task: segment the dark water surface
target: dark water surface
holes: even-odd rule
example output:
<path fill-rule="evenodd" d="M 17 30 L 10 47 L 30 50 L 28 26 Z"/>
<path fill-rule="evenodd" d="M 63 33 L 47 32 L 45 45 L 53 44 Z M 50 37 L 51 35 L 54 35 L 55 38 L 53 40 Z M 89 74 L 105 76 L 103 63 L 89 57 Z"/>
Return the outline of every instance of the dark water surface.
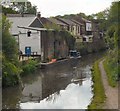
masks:
<path fill-rule="evenodd" d="M 24 109 L 87 109 L 87 107 L 90 103 L 93 96 L 92 89 L 92 84 L 93 84 L 91 76 L 91 69 L 93 62 L 101 57 L 102 57 L 103 53 L 98 53 L 96 54 L 91 54 L 83 57 L 79 60 L 72 66 L 69 64 L 62 64 L 60 67 L 56 66 L 36 71 L 36 73 L 28 75 L 23 78 L 22 79 L 23 87 L 21 86 L 17 86 L 9 88 L 3 89 L 2 98 L 3 100 L 2 105 L 4 109 L 17 109 L 15 108 Z"/>

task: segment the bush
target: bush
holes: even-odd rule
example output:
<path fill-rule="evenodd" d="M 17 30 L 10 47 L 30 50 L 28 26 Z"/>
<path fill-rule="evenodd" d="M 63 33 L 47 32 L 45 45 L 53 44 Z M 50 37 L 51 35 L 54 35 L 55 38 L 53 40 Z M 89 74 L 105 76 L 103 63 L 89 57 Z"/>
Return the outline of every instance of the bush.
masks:
<path fill-rule="evenodd" d="M 22 75 L 26 74 L 30 74 L 34 72 L 35 72 L 36 68 L 37 61 L 33 60 L 30 60 L 26 61 L 25 65 L 22 66 L 23 72 L 20 74 Z"/>
<path fill-rule="evenodd" d="M 1 52 L 2 56 L 2 83 L 3 87 L 10 86 L 14 86 L 12 85 L 18 84 L 19 80 L 19 75 L 21 71 L 20 66 L 19 68 L 18 53 L 18 48 L 17 43 L 16 41 L 10 33 L 9 30 L 10 26 L 10 22 L 9 21 L 6 17 L 7 16 L 2 16 L 2 21 L 0 21 L 0 29 L 2 29 L 2 54 Z"/>
<path fill-rule="evenodd" d="M 108 56 L 107 56 L 105 61 L 104 62 L 104 67 L 107 74 L 108 80 L 110 86 L 114 87 L 118 84 L 117 83 L 118 78 L 119 80 L 118 75 L 119 77 L 118 72 L 119 68 L 117 51 L 113 50 L 111 50 L 110 52 L 109 50 Z"/>
<path fill-rule="evenodd" d="M 3 87 L 12 86 L 13 86 L 19 83 L 19 75 L 21 71 L 22 70 L 14 65 L 14 64 L 7 61 L 5 61 L 4 63 L 3 61 L 2 70 L 3 70 L 2 73 L 3 71 L 2 76 L 2 83 Z"/>

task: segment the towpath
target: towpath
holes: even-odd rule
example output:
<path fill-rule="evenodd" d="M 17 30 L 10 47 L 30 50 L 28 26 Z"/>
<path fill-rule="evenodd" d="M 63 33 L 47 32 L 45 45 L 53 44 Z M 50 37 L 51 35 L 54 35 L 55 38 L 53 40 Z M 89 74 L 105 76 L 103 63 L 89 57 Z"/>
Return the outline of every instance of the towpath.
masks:
<path fill-rule="evenodd" d="M 118 109 L 118 87 L 116 87 L 114 88 L 109 85 L 107 78 L 106 73 L 103 66 L 103 62 L 105 60 L 102 60 L 101 62 L 100 60 L 99 66 L 101 74 L 104 87 L 106 96 L 107 98 L 106 97 L 106 102 L 104 108 L 105 109 Z"/>

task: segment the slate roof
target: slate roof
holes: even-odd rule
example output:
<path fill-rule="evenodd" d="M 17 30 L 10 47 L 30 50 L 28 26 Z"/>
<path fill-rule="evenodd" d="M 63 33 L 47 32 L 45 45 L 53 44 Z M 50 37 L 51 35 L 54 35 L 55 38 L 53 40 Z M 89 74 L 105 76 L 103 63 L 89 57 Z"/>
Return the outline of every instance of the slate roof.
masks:
<path fill-rule="evenodd" d="M 66 24 L 62 22 L 61 21 L 54 18 L 48 18 L 49 21 L 58 25 L 66 26 Z"/>
<path fill-rule="evenodd" d="M 28 26 L 30 27 L 41 28 L 45 28 L 44 27 L 42 23 L 39 18 L 36 17 L 33 22 Z"/>
<path fill-rule="evenodd" d="M 20 14 L 7 14 L 7 17 L 22 17 L 22 15 Z M 35 15 L 31 14 L 24 14 L 23 17 L 35 17 Z"/>
<path fill-rule="evenodd" d="M 43 17 L 41 17 L 40 20 L 43 25 L 49 22 L 50 22 L 47 18 Z"/>
<path fill-rule="evenodd" d="M 62 22 L 63 22 L 68 25 L 77 25 L 75 23 L 68 19 L 65 19 L 56 17 L 56 19 Z"/>
<path fill-rule="evenodd" d="M 83 24 L 73 19 L 70 21 L 74 21 L 73 22 L 82 26 Z"/>
<path fill-rule="evenodd" d="M 84 18 L 82 18 L 83 21 L 91 23 L 89 22 L 92 22 Z"/>
<path fill-rule="evenodd" d="M 12 22 L 11 28 L 10 29 L 10 33 L 13 34 L 17 34 L 20 32 L 18 31 L 22 31 L 20 30 L 19 30 L 17 26 L 28 26 L 35 17 L 8 17 L 9 21 Z"/>
<path fill-rule="evenodd" d="M 40 31 L 54 31 L 54 29 L 41 28 L 29 27 L 22 26 L 18 26 L 19 29 L 27 29 Z"/>

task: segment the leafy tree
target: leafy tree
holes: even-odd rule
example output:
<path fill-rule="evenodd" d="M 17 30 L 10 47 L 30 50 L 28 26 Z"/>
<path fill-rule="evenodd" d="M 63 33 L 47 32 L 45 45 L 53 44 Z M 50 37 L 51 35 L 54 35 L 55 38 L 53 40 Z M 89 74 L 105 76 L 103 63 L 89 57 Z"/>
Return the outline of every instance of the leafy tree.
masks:
<path fill-rule="evenodd" d="M 18 65 L 18 58 L 17 60 L 18 51 L 17 44 L 15 40 L 10 34 L 9 32 L 10 24 L 9 22 L 3 14 L 2 19 L 2 76 L 3 84 L 1 85 L 5 86 L 9 86 L 17 84 L 19 81 L 19 75 L 21 71 Z"/>
<path fill-rule="evenodd" d="M 36 14 L 37 10 L 36 6 L 30 6 L 32 7 L 28 7 L 28 9 L 26 11 L 27 13 L 32 14 Z"/>
<path fill-rule="evenodd" d="M 120 1 L 116 2 L 112 2 L 112 5 L 111 5 L 108 17 L 108 20 L 110 25 L 114 24 L 118 24 L 119 23 L 120 25 L 120 10 L 119 9 L 120 5 Z"/>
<path fill-rule="evenodd" d="M 107 9 L 105 10 L 100 12 L 95 15 L 97 19 L 100 19 L 98 20 L 103 19 L 104 20 L 108 18 L 108 16 L 109 10 Z"/>
<path fill-rule="evenodd" d="M 16 14 L 19 13 L 11 8 L 7 8 L 3 6 L 2 7 L 2 12 L 5 14 Z"/>
<path fill-rule="evenodd" d="M 118 47 L 120 46 L 119 43 L 120 45 L 119 41 L 120 43 L 120 26 L 119 28 L 120 24 L 120 10 L 118 10 L 118 7 L 120 7 L 120 1 L 116 1 L 118 2 L 113 2 L 110 8 L 110 10 L 108 16 L 108 22 L 107 20 L 108 24 L 107 27 L 108 29 L 106 33 L 106 40 L 109 47 L 110 48 L 107 59 L 108 68 L 111 69 L 112 69 L 114 70 L 110 72 L 113 72 L 110 74 L 111 78 L 113 78 L 115 80 L 119 79 L 117 78 L 118 76 L 120 80 L 120 73 L 118 73 L 120 70 L 120 63 L 119 65 L 120 58 L 118 58 L 118 53 L 119 55 L 120 51 Z"/>
<path fill-rule="evenodd" d="M 119 40 L 118 36 L 119 38 L 119 31 L 118 31 L 120 23 L 120 10 L 118 10 L 118 7 L 120 7 L 120 2 L 113 2 L 110 9 L 108 17 L 108 23 L 107 38 L 108 42 L 109 40 L 108 44 L 113 44 L 112 48 L 116 48 L 118 44 Z M 110 47 L 111 49 L 111 45 L 109 45 Z"/>

